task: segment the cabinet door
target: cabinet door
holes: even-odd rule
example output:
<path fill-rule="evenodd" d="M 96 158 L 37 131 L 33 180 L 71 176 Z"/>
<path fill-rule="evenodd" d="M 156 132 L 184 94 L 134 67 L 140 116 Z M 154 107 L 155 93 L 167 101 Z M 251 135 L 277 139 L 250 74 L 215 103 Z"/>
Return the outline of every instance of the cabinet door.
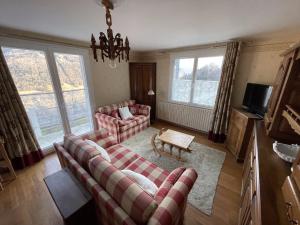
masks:
<path fill-rule="evenodd" d="M 231 115 L 228 132 L 226 143 L 226 147 L 237 157 L 241 149 L 242 144 L 246 126 L 247 124 L 247 118 L 243 117 L 243 115 L 239 112 L 237 110 L 233 110 L 231 114 Z"/>
<path fill-rule="evenodd" d="M 284 84 L 284 81 L 287 75 L 287 71 L 288 72 L 291 60 L 291 57 L 286 57 L 281 64 L 278 71 L 277 75 L 273 84 L 273 87 L 271 96 L 269 101 L 269 105 L 267 115 L 271 119 L 274 115 L 277 104 Z"/>

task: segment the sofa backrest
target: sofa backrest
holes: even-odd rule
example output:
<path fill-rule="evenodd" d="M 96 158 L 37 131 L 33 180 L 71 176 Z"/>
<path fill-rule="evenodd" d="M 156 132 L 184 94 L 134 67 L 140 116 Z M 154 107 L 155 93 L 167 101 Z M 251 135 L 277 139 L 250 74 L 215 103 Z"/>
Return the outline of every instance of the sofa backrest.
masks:
<path fill-rule="evenodd" d="M 131 106 L 135 104 L 135 100 L 127 100 L 120 103 L 116 104 L 115 104 L 104 106 L 98 108 L 98 112 L 103 113 L 108 115 L 112 115 L 111 114 L 114 110 L 118 110 L 117 109 L 122 107 Z"/>
<path fill-rule="evenodd" d="M 107 148 L 113 145 L 119 144 L 115 136 L 109 134 L 108 130 L 103 128 L 102 129 L 86 134 L 80 137 L 84 140 L 88 139 L 93 141 L 103 148 Z"/>
<path fill-rule="evenodd" d="M 72 134 L 64 137 L 64 142 L 63 146 L 69 153 L 84 169 L 88 169 L 88 163 L 90 159 L 98 155 L 100 155 L 100 152 L 94 147 L 90 145 L 79 137 Z"/>
<path fill-rule="evenodd" d="M 133 220 L 140 224 L 146 223 L 154 212 L 158 205 L 152 196 L 151 196 L 119 170 L 100 156 L 98 156 L 90 160 L 89 164 L 89 168 L 92 175 L 95 179 L 110 195 L 123 209 Z"/>

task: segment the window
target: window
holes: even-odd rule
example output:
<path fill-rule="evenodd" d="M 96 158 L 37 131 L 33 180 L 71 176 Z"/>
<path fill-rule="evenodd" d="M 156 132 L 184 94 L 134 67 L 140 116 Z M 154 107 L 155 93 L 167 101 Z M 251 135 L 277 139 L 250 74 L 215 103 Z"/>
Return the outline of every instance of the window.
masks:
<path fill-rule="evenodd" d="M 199 57 L 197 56 L 180 58 L 175 56 L 173 60 L 172 82 L 171 93 L 170 97 L 172 101 L 201 106 L 208 107 L 213 107 L 215 103 L 222 68 L 223 60 L 223 52 L 222 54 L 205 57 L 207 56 Z"/>
<path fill-rule="evenodd" d="M 70 52 L 67 48 L 65 53 L 62 46 L 58 52 L 55 47 L 48 46 L 48 45 L 36 47 L 20 43 L 14 44 L 3 42 L 5 43 L 1 43 L 4 56 L 32 126 L 38 141 L 43 150 L 51 146 L 55 142 L 62 142 L 64 134 L 73 133 L 77 135 L 83 134 L 93 130 L 93 126 L 89 93 L 86 76 L 86 65 L 84 59 L 86 53 L 74 50 Z"/>

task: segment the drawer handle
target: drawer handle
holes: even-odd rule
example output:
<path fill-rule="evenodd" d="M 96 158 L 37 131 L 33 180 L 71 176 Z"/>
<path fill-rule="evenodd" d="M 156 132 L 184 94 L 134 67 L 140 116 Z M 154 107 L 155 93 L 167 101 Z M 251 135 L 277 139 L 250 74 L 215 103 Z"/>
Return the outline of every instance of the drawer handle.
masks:
<path fill-rule="evenodd" d="M 291 202 L 286 202 L 286 214 L 288 218 L 289 223 L 292 225 L 298 225 L 298 220 L 292 219 L 291 215 L 290 214 L 291 208 L 292 210 L 292 206 Z"/>

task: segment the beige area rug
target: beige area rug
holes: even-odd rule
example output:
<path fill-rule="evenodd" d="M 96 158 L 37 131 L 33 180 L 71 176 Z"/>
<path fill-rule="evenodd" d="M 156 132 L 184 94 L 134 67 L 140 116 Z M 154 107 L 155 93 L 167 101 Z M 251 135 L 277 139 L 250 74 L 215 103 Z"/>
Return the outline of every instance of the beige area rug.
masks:
<path fill-rule="evenodd" d="M 195 142 L 192 143 L 190 147 L 193 150 L 192 153 L 182 153 L 182 156 L 187 162 L 180 162 L 173 158 L 162 156 L 160 157 L 154 153 L 151 143 L 151 137 L 160 130 L 150 127 L 122 143 L 122 144 L 143 157 L 161 167 L 169 171 L 181 166 L 194 168 L 198 172 L 198 177 L 189 195 L 188 200 L 190 204 L 191 204 L 207 215 L 211 215 L 213 206 L 213 202 L 220 172 L 225 158 L 226 153 L 209 147 Z M 173 150 L 174 153 L 178 151 Z"/>

